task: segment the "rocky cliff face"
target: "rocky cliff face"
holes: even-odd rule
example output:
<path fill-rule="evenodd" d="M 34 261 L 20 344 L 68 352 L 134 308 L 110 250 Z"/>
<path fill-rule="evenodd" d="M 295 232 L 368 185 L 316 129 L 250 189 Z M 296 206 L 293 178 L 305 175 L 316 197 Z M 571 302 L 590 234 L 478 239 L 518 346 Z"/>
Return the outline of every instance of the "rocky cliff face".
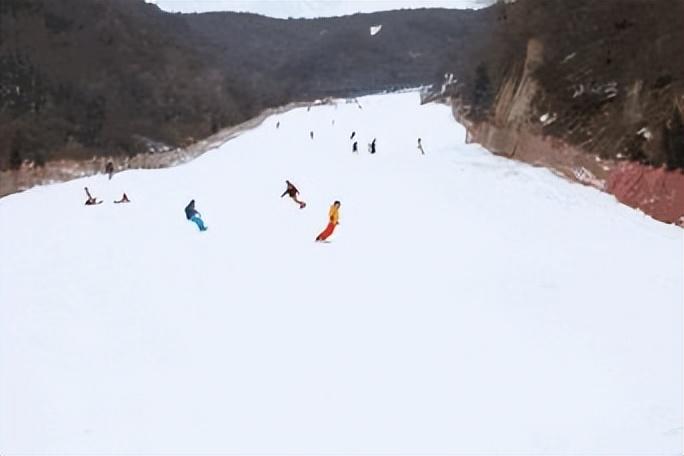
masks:
<path fill-rule="evenodd" d="M 642 209 L 662 221 L 676 221 L 684 212 L 684 127 L 682 121 L 684 110 L 684 13 L 684 2 L 677 0 L 642 1 L 636 0 L 573 0 L 520 0 L 510 4 L 501 3 L 477 14 L 488 34 L 478 48 L 463 55 L 456 55 L 446 68 L 447 79 L 436 94 L 452 101 L 455 115 L 468 126 L 470 138 L 496 153 L 551 168 L 568 177 L 614 193 L 621 201 Z"/>

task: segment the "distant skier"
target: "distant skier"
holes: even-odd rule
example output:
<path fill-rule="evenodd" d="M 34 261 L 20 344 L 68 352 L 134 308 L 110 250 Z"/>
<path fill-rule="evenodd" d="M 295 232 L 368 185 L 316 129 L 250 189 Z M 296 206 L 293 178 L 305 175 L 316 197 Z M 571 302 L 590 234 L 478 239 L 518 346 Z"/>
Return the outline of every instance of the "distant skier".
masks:
<path fill-rule="evenodd" d="M 122 198 L 119 200 L 114 201 L 115 204 L 125 203 L 129 203 L 130 201 L 131 200 L 127 197 L 126 193 L 123 193 Z"/>
<path fill-rule="evenodd" d="M 279 120 L 276 124 L 276 129 L 279 129 L 280 123 L 280 122 Z"/>
<path fill-rule="evenodd" d="M 352 152 L 354 153 L 358 153 L 358 142 L 356 141 L 354 141 L 352 147 Z"/>
<path fill-rule="evenodd" d="M 350 140 L 353 140 L 356 135 L 356 132 L 354 131 L 352 131 L 350 138 Z"/>
<path fill-rule="evenodd" d="M 420 151 L 422 155 L 425 155 L 425 153 L 422 146 L 421 138 L 418 138 L 418 146 L 417 146 Z"/>
<path fill-rule="evenodd" d="M 203 220 L 201 219 L 201 215 L 195 208 L 195 201 L 193 198 L 185 208 L 185 212 L 186 218 L 196 224 L 200 231 L 206 231 L 207 227 L 204 224 Z"/>
<path fill-rule="evenodd" d="M 369 151 L 371 154 L 375 154 L 376 152 L 376 139 L 374 138 L 372 142 L 369 145 Z"/>
<path fill-rule="evenodd" d="M 297 188 L 288 180 L 286 181 L 287 188 L 281 196 L 281 198 L 287 195 L 295 202 L 300 206 L 300 210 L 306 207 L 306 203 L 297 199 L 299 192 Z"/>
<path fill-rule="evenodd" d="M 335 201 L 331 206 L 329 210 L 329 222 L 326 228 L 317 236 L 316 241 L 325 241 L 333 232 L 335 228 L 339 223 L 339 209 L 341 205 L 340 201 Z"/>
<path fill-rule="evenodd" d="M 314 137 L 314 132 L 312 131 L 310 131 L 310 137 L 313 141 Z"/>
<path fill-rule="evenodd" d="M 108 174 L 110 180 L 112 179 L 114 171 L 114 167 L 112 162 L 110 161 L 106 164 L 105 169 L 106 174 Z"/>
<path fill-rule="evenodd" d="M 85 205 L 95 205 L 100 204 L 103 202 L 101 200 L 99 201 L 94 197 L 91 195 L 87 187 L 83 187 L 87 195 L 87 199 L 85 203 Z"/>

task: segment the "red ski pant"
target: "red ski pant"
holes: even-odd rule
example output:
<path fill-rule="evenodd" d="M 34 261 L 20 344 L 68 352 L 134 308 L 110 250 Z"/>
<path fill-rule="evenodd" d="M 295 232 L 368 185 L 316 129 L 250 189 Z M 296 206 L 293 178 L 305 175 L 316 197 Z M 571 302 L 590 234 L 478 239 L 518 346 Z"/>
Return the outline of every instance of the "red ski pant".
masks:
<path fill-rule="evenodd" d="M 336 225 L 334 223 L 330 222 L 327 226 L 324 231 L 320 233 L 316 239 L 317 240 L 325 240 L 332 234 L 334 230 Z"/>

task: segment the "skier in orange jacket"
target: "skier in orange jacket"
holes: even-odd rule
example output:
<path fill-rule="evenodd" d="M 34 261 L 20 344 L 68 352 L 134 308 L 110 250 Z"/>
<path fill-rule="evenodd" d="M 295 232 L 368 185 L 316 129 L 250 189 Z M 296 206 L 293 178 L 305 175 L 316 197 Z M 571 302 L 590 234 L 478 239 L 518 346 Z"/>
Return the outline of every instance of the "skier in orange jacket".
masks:
<path fill-rule="evenodd" d="M 333 232 L 335 228 L 339 223 L 339 209 L 341 205 L 340 201 L 335 201 L 331 206 L 329 210 L 329 222 L 327 226 L 324 231 L 317 236 L 316 241 L 325 241 Z"/>

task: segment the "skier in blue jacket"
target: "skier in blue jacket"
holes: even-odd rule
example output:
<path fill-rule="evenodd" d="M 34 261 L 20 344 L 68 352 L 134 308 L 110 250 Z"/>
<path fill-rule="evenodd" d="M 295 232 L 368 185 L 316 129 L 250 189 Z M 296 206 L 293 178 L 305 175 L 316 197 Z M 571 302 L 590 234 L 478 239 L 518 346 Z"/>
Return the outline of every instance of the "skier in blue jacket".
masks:
<path fill-rule="evenodd" d="M 191 200 L 189 204 L 185 208 L 185 212 L 186 218 L 196 224 L 200 231 L 204 231 L 208 229 L 201 218 L 201 214 L 195 209 L 195 200 Z"/>

